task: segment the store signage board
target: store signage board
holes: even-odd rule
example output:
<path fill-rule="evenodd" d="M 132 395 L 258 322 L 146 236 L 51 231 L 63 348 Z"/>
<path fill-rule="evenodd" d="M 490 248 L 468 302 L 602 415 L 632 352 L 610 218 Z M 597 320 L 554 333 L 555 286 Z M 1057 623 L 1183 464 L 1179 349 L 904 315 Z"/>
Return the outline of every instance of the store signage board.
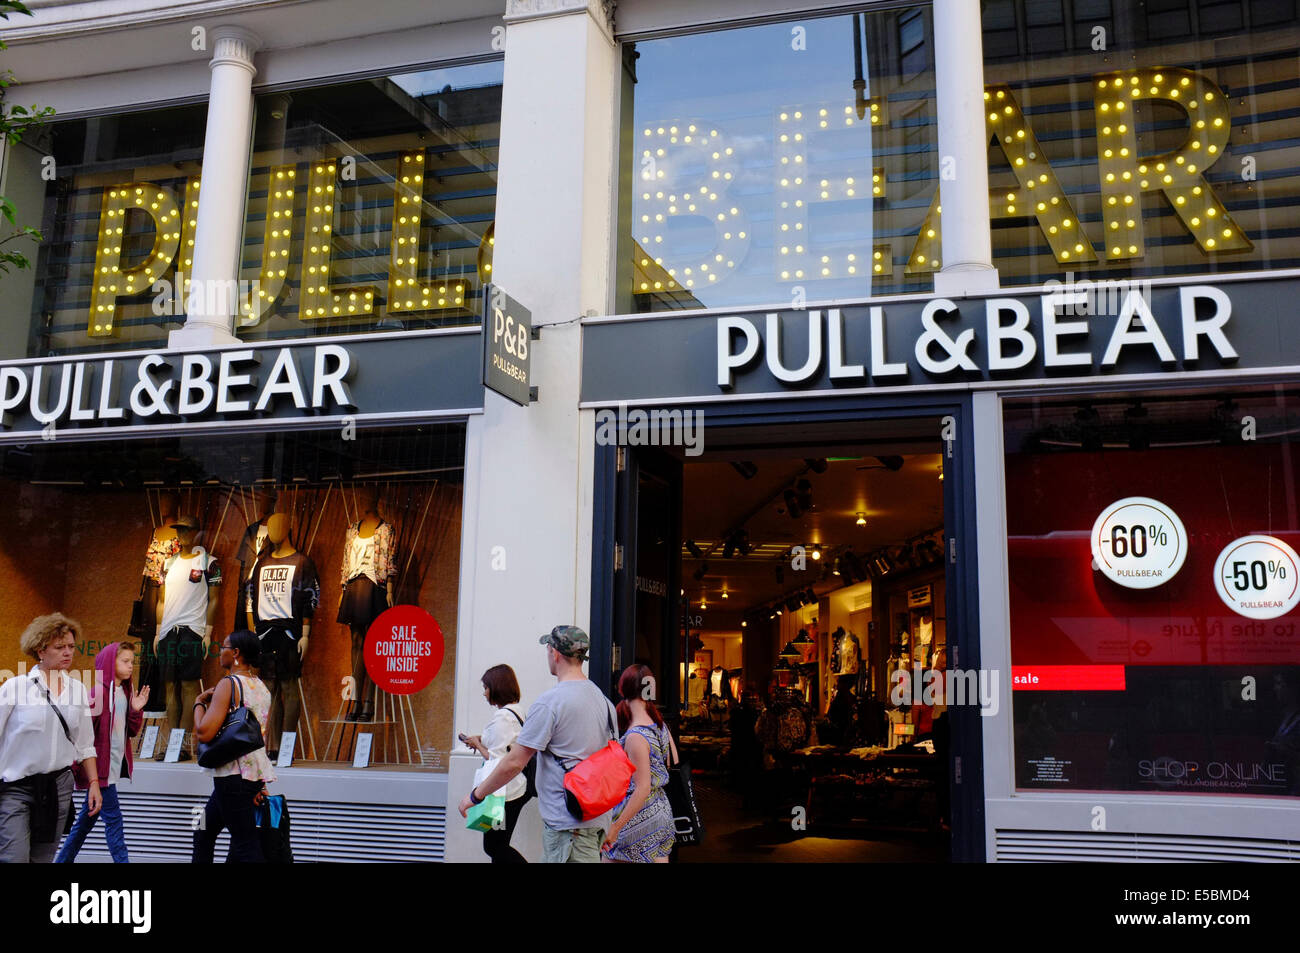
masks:
<path fill-rule="evenodd" d="M 1185 562 L 1188 551 L 1188 539 L 1185 527 L 1178 515 L 1165 503 L 1146 497 L 1126 497 L 1107 506 L 1094 522 L 1090 536 L 1093 567 L 1117 585 L 1132 589 L 1150 589 L 1164 584 L 1174 577 Z"/>
<path fill-rule="evenodd" d="M 1217 559 L 1214 571 L 1215 588 L 1223 602 L 1236 613 L 1249 619 L 1266 620 L 1283 616 L 1300 604 L 1300 558 L 1294 549 L 1281 539 L 1265 535 L 1250 535 L 1236 539 L 1222 550 Z"/>
<path fill-rule="evenodd" d="M 154 756 L 159 733 L 159 725 L 150 725 L 145 730 L 138 756 L 140 760 L 147 760 Z"/>
<path fill-rule="evenodd" d="M 63 359 L 22 360 L 0 364 L 0 443 L 39 438 L 50 440 L 72 432 L 105 434 L 161 425 L 191 424 L 206 427 L 261 421 L 282 426 L 295 420 L 332 420 L 482 411 L 482 386 L 474 371 L 480 345 L 478 328 L 323 342 L 314 340 L 188 352 L 132 352 Z"/>
<path fill-rule="evenodd" d="M 275 765 L 277 767 L 290 767 L 292 763 L 294 749 L 297 741 L 297 734 L 293 731 L 287 731 L 282 733 L 280 740 L 280 747 Z"/>
<path fill-rule="evenodd" d="M 521 406 L 527 406 L 530 401 L 530 383 L 532 319 L 529 311 L 497 285 L 491 285 L 484 292 L 483 385 Z"/>
<path fill-rule="evenodd" d="M 932 586 L 929 584 L 921 586 L 915 587 L 907 591 L 908 608 L 918 608 L 930 605 L 932 601 Z"/>
<path fill-rule="evenodd" d="M 164 762 L 174 763 L 178 763 L 184 740 L 185 730 L 181 728 L 171 729 L 164 757 Z"/>
<path fill-rule="evenodd" d="M 364 768 L 368 766 L 372 748 L 374 734 L 367 732 L 357 734 L 356 741 L 356 745 L 353 762 L 353 768 Z"/>
<path fill-rule="evenodd" d="M 583 406 L 745 398 L 749 396 L 816 396 L 843 391 L 969 388 L 1032 380 L 1094 378 L 1300 366 L 1300 324 L 1293 320 L 1293 302 L 1300 297 L 1300 279 L 1276 279 L 1128 286 L 1068 284 L 1033 295 L 1002 294 L 958 299 L 917 296 L 810 309 L 696 315 L 673 313 L 589 320 L 584 328 L 582 400 Z"/>

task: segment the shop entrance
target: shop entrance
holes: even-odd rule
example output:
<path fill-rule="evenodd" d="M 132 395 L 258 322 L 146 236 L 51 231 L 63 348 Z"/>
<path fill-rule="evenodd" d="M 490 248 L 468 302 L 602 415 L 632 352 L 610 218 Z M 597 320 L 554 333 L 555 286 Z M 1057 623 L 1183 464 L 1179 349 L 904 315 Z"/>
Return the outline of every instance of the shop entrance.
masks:
<path fill-rule="evenodd" d="M 979 664 L 974 617 L 974 559 L 962 560 L 965 468 L 960 452 L 961 414 L 957 407 L 862 413 L 737 414 L 707 410 L 702 442 L 690 447 L 630 446 L 598 448 L 598 475 L 607 456 L 614 472 L 598 482 L 596 515 L 613 533 L 598 533 L 593 628 L 598 638 L 591 671 L 612 691 L 624 666 L 642 662 L 655 671 L 658 702 L 690 763 L 706 830 L 703 844 L 678 850 L 678 861 L 935 861 L 983 858 L 978 704 L 957 706 L 941 687 L 925 696 L 922 686 L 948 683 L 926 675 Z M 601 540 L 612 543 L 602 582 Z"/>

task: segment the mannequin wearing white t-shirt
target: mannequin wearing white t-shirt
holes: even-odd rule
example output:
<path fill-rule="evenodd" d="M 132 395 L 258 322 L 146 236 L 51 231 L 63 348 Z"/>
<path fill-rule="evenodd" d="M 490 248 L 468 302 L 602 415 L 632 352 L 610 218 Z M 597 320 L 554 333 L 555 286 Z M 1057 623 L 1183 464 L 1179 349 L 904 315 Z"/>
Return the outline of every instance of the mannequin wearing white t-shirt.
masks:
<path fill-rule="evenodd" d="M 211 578 L 203 580 L 203 597 L 206 601 L 203 613 L 203 630 L 201 634 L 202 658 L 206 659 L 210 648 L 216 613 L 219 601 L 212 589 L 220 584 L 219 566 L 212 572 L 214 562 L 202 547 L 195 545 L 199 528 L 193 517 L 180 517 L 174 526 L 180 545 L 175 564 L 183 567 L 189 565 Z M 162 687 L 165 694 L 169 728 L 185 728 L 188 738 L 193 726 L 193 707 L 199 693 L 200 678 L 165 677 Z M 167 572 L 158 591 L 159 622 L 156 627 L 153 645 L 157 654 L 162 639 L 173 631 L 173 626 L 169 624 L 167 596 Z M 161 760 L 166 751 L 164 745 L 155 760 Z M 165 658 L 162 662 L 165 674 L 170 666 Z M 188 752 L 183 750 L 180 759 L 189 760 Z"/>

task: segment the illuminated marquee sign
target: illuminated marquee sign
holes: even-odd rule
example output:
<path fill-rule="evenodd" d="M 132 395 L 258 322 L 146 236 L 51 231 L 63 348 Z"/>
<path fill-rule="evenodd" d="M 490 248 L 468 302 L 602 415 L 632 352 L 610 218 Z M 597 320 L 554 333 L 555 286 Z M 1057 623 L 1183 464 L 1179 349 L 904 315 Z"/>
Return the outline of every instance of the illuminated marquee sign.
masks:
<path fill-rule="evenodd" d="M 299 283 L 298 316 L 302 321 L 371 315 L 381 289 L 368 283 L 344 287 L 333 285 L 332 238 L 339 189 L 337 163 L 329 158 L 307 163 L 305 178 L 299 165 L 273 166 L 268 177 L 261 266 L 252 295 L 238 306 L 237 327 L 253 327 L 282 306 L 290 273 L 291 244 L 295 236 L 295 214 L 301 205 L 302 249 Z M 87 334 L 93 338 L 115 335 L 119 300 L 158 290 L 154 284 L 173 266 L 187 276 L 192 266 L 201 177 L 190 177 L 180 198 L 169 188 L 146 182 L 126 182 L 103 190 Z M 386 298 L 388 313 L 405 313 L 463 308 L 467 289 L 466 277 L 420 278 L 418 270 L 423 213 L 424 152 L 416 150 L 399 153 L 393 181 L 393 204 Z M 153 245 L 143 259 L 128 265 L 122 261 L 122 243 L 128 211 L 146 214 L 154 226 Z M 479 271 L 490 274 L 490 232 L 481 245 Z"/>
<path fill-rule="evenodd" d="M 1077 213 L 1043 151 L 1011 87 L 993 84 L 985 89 L 986 129 L 1004 153 L 1018 184 L 989 190 L 992 219 L 1033 217 L 1057 260 L 1064 265 L 1097 263 L 1095 244 L 1105 240 L 1103 260 L 1117 262 L 1144 257 L 1145 239 L 1139 200 L 1141 193 L 1160 193 L 1205 254 L 1249 250 L 1253 245 L 1213 192 L 1205 174 L 1222 156 L 1232 127 L 1226 97 L 1212 80 L 1183 68 L 1148 68 L 1095 74 L 1092 81 L 1097 129 L 1097 165 L 1103 208 L 1103 235 L 1086 235 Z M 651 260 L 668 274 L 662 289 L 648 273 L 640 276 L 634 292 L 705 288 L 731 275 L 750 248 L 752 229 L 744 203 L 729 194 L 741 175 L 738 157 L 725 131 L 698 120 L 652 123 L 640 129 L 638 200 L 632 231 L 642 250 L 641 268 L 648 268 Z M 791 282 L 883 273 L 888 270 L 889 244 L 862 247 L 861 239 L 816 239 L 811 233 L 811 206 L 866 197 L 868 184 L 860 173 L 824 173 L 809 168 L 819 135 L 854 126 L 881 128 L 890 122 L 886 98 L 868 99 L 864 117 L 840 102 L 777 107 L 774 111 L 773 194 L 774 277 Z M 1157 155 L 1139 156 L 1133 109 L 1142 100 L 1176 105 L 1187 117 L 1187 138 L 1178 148 Z M 905 274 L 927 273 L 941 269 L 941 204 L 937 188 L 907 261 Z M 702 216 L 714 225 L 712 246 L 685 255 L 665 246 L 673 217 Z M 885 169 L 875 165 L 871 170 L 870 195 L 887 198 Z"/>

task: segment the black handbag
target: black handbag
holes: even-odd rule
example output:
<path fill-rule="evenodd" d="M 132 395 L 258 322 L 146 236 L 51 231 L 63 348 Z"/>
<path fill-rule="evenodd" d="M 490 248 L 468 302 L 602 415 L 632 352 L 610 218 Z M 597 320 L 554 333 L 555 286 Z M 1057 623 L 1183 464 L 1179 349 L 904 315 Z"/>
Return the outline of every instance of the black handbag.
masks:
<path fill-rule="evenodd" d="M 152 626 L 148 622 L 145 607 L 146 577 L 142 577 L 139 595 L 133 603 L 131 619 L 128 625 L 126 635 L 129 640 L 149 643 L 149 654 L 152 654 L 152 639 L 154 634 L 151 630 Z"/>
<path fill-rule="evenodd" d="M 240 757 L 264 747 L 264 741 L 260 724 L 254 712 L 243 704 L 242 689 L 238 679 L 228 675 L 240 693 L 238 706 L 234 705 L 235 698 L 232 692 L 232 705 L 223 724 L 212 742 L 198 744 L 198 765 L 205 768 L 216 768 L 235 760 Z"/>
<path fill-rule="evenodd" d="M 704 829 L 697 804 L 689 762 L 679 760 L 668 766 L 668 781 L 665 787 L 673 817 L 675 839 L 678 846 L 691 846 L 700 844 Z M 673 751 L 670 745 L 669 752 Z"/>
<path fill-rule="evenodd" d="M 537 757 L 531 758 L 521 771 L 526 781 L 526 788 L 523 797 L 524 802 L 531 798 L 537 797 L 536 775 Z M 522 729 L 524 721 L 514 710 L 506 708 L 519 722 Z"/>

